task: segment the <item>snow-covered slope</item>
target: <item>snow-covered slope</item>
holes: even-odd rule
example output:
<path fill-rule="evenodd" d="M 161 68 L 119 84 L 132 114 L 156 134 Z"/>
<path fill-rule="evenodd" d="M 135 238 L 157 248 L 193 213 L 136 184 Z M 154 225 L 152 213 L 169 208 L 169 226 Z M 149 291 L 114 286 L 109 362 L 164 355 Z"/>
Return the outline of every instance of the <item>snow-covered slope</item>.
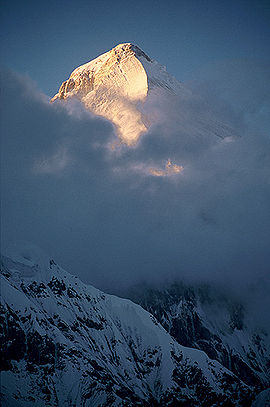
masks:
<path fill-rule="evenodd" d="M 4 406 L 67 406 L 71 405 L 82 406 L 165 406 L 176 405 L 197 406 L 250 405 L 253 398 L 253 387 L 245 385 L 242 381 L 216 361 L 209 359 L 204 352 L 181 346 L 165 330 L 152 315 L 139 306 L 128 300 L 105 294 L 91 286 L 85 284 L 59 267 L 53 260 L 48 260 L 41 255 L 33 255 L 26 250 L 12 258 L 3 257 L 2 278 L 1 320 L 2 374 L 2 402 Z"/>

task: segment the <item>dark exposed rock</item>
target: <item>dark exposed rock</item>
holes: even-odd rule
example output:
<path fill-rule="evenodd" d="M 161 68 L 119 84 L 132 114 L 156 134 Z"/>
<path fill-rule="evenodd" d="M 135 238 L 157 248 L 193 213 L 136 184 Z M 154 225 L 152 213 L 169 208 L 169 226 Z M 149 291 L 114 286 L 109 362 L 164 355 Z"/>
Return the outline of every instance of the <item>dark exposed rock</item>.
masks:
<path fill-rule="evenodd" d="M 54 294 L 58 295 L 62 295 L 66 289 L 66 286 L 63 280 L 60 281 L 60 280 L 55 277 L 53 277 L 53 278 L 48 284 L 49 288 L 50 287 Z"/>

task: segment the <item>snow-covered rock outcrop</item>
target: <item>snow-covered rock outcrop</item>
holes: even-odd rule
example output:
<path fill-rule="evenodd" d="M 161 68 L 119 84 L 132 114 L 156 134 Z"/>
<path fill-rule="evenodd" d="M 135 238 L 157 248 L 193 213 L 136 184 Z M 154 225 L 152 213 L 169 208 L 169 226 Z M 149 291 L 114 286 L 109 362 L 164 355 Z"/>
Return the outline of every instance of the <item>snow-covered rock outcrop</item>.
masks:
<path fill-rule="evenodd" d="M 47 260 L 42 256 L 23 251 L 19 256 L 3 257 L 1 284 L 2 293 L 1 306 L 2 387 L 2 402 L 4 406 L 43 406 L 47 405 L 62 406 L 74 405 L 79 406 L 125 406 L 218 405 L 249 406 L 253 397 L 253 387 L 246 385 L 228 370 L 215 361 L 208 358 L 204 352 L 180 346 L 149 312 L 128 300 L 105 294 L 91 286 L 84 284 L 77 278 L 64 271 L 52 260 Z"/>

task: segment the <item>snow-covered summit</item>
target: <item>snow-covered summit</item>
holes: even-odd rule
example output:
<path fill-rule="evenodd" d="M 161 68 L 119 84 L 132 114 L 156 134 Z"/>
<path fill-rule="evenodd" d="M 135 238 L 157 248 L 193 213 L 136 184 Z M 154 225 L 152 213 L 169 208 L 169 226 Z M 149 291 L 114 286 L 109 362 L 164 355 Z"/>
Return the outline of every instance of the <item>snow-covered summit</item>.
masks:
<path fill-rule="evenodd" d="M 149 95 L 161 91 L 176 94 L 186 91 L 182 85 L 173 77 L 167 73 L 166 68 L 150 58 L 149 56 L 136 45 L 129 43 L 124 43 L 103 54 L 91 61 L 76 68 L 71 74 L 68 80 L 64 81 L 61 86 L 58 93 L 53 97 L 52 101 L 74 97 L 78 98 L 89 110 L 110 120 L 115 124 L 118 135 L 124 142 L 130 145 L 136 143 L 140 135 L 144 133 L 152 122 L 151 114 L 144 112 L 143 105 Z"/>

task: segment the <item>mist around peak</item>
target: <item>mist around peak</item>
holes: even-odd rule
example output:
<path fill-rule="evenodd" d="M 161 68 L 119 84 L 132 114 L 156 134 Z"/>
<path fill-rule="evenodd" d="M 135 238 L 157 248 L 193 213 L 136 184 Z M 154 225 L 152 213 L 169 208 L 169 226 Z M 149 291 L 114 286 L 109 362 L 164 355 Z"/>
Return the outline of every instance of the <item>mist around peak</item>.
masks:
<path fill-rule="evenodd" d="M 207 103 L 202 103 L 200 98 L 168 98 L 165 107 L 161 99 L 148 99 L 158 119 L 136 146 L 130 147 L 120 143 L 110 122 L 87 111 L 76 101 L 65 104 L 50 104 L 47 97 L 39 92 L 29 79 L 7 71 L 3 75 L 2 93 L 4 98 L 2 128 L 2 226 L 3 246 L 22 239 L 34 242 L 71 273 L 102 289 L 126 287 L 143 280 L 154 283 L 166 280 L 208 281 L 227 284 L 240 292 L 248 292 L 248 287 L 257 287 L 259 292 L 269 285 L 269 171 L 269 138 L 265 128 L 256 129 L 256 120 L 251 126 L 241 112 L 228 105 L 219 111 L 217 98 L 208 96 Z M 165 170 L 169 159 L 172 164 L 183 167 L 182 171 L 165 177 L 152 175 L 150 169 Z M 211 134 L 211 120 L 227 124 L 219 128 L 222 138 Z M 261 310 L 265 309 L 265 302 L 254 296 L 251 301 Z M 263 319 L 264 311 L 258 313 Z M 264 99 L 264 110 L 268 102 Z"/>

